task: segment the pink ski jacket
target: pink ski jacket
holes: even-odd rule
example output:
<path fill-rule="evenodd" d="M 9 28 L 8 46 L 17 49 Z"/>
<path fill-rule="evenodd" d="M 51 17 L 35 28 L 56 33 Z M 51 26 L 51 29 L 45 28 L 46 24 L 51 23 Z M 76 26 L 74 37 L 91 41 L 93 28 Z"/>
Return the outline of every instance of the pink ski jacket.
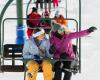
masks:
<path fill-rule="evenodd" d="M 76 58 L 75 57 L 75 54 L 73 50 L 72 41 L 72 39 L 74 39 L 78 38 L 83 37 L 89 34 L 90 33 L 86 30 L 82 30 L 84 31 L 70 33 L 69 34 L 65 34 L 61 39 L 57 38 L 53 33 L 50 39 L 50 44 L 54 46 L 55 48 L 54 54 L 53 58 L 56 59 L 60 59 L 60 57 L 61 53 L 65 53 L 69 55 L 67 56 L 72 59 Z"/>

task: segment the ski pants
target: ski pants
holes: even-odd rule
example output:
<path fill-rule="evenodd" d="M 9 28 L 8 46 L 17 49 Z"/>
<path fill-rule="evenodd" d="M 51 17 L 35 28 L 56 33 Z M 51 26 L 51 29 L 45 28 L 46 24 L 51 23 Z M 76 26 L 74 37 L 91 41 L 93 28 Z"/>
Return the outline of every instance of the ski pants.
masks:
<path fill-rule="evenodd" d="M 62 80 L 62 69 L 65 68 L 69 69 L 71 64 L 71 62 L 69 61 L 65 61 L 61 62 L 59 61 L 55 63 L 54 68 L 55 71 L 54 80 Z M 64 76 L 63 80 L 71 80 L 71 77 L 72 73 L 67 71 L 64 71 Z M 63 67 L 61 69 L 60 65 L 61 67 L 61 63 L 63 63 Z"/>
<path fill-rule="evenodd" d="M 52 64 L 47 60 L 43 60 L 41 64 L 40 65 L 37 61 L 31 60 L 29 61 L 28 61 L 26 65 L 27 69 L 26 76 L 27 79 L 25 80 L 36 80 L 37 74 L 40 68 L 41 67 L 43 71 L 44 80 L 52 80 L 53 78 Z"/>

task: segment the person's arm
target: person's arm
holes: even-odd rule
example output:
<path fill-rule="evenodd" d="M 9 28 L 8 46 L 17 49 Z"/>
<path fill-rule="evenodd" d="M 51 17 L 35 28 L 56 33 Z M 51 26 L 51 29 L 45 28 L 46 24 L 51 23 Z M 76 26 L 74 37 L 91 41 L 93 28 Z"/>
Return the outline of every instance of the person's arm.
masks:
<path fill-rule="evenodd" d="M 31 59 L 35 57 L 29 52 L 30 49 L 30 45 L 28 40 L 27 40 L 24 45 L 23 50 L 23 58 L 26 59 Z"/>
<path fill-rule="evenodd" d="M 70 39 L 78 38 L 86 36 L 90 34 L 90 33 L 95 31 L 96 29 L 96 27 L 90 27 L 89 29 L 78 32 L 70 33 L 69 36 Z"/>
<path fill-rule="evenodd" d="M 82 30 L 84 31 L 70 33 L 68 37 L 71 39 L 83 37 L 89 34 L 87 30 Z"/>
<path fill-rule="evenodd" d="M 53 53 L 52 55 L 49 50 L 50 50 L 50 44 L 49 39 L 46 44 L 47 45 L 46 48 L 46 53 L 48 58 L 52 58 L 53 57 Z"/>
<path fill-rule="evenodd" d="M 55 32 L 51 32 L 50 43 L 50 49 L 49 50 L 50 54 L 56 53 L 55 52 L 56 48 L 55 47 L 54 42 L 55 44 L 54 33 Z"/>

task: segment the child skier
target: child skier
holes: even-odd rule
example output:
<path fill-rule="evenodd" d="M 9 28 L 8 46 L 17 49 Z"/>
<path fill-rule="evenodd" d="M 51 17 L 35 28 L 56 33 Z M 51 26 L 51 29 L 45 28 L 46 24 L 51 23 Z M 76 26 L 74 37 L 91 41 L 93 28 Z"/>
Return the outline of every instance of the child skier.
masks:
<path fill-rule="evenodd" d="M 47 59 L 47 58 L 51 58 L 53 56 L 49 54 L 49 49 L 50 45 L 49 40 L 45 38 L 45 33 L 44 29 L 40 28 L 37 28 L 33 34 L 32 33 L 32 37 L 25 42 L 23 50 L 23 55 L 24 59 L 28 59 L 29 60 L 26 65 L 27 69 L 26 76 L 27 76 L 27 80 L 36 80 L 37 72 L 39 71 L 39 67 L 41 67 L 43 71 L 44 79 L 45 80 L 52 80 L 53 76 L 52 65 Z"/>
<path fill-rule="evenodd" d="M 59 59 L 63 58 L 67 60 L 67 58 L 69 58 L 73 60 L 75 59 L 75 54 L 73 50 L 72 40 L 80 37 L 83 37 L 90 34 L 90 33 L 95 31 L 96 29 L 95 27 L 91 27 L 88 29 L 78 32 L 71 32 L 68 30 L 67 32 L 67 29 L 65 31 L 65 27 L 68 28 L 65 26 L 66 27 L 63 26 L 60 24 L 54 22 L 53 25 L 53 27 L 56 27 L 56 31 L 54 32 L 52 32 L 50 40 L 51 47 L 53 50 L 53 51 L 51 50 L 54 55 L 53 58 L 55 59 Z M 54 70 L 55 68 L 55 73 L 54 80 L 61 80 L 62 74 L 62 69 L 64 69 L 62 68 L 67 69 L 65 68 L 70 69 L 71 61 L 64 61 L 61 63 L 60 61 L 55 63 L 55 67 Z M 63 80 L 71 80 L 71 77 L 72 73 L 68 71 L 64 70 L 64 76 Z"/>
<path fill-rule="evenodd" d="M 27 26 L 28 24 L 27 30 L 27 34 L 28 38 L 30 38 L 34 29 L 34 28 L 38 27 L 41 21 L 42 20 L 27 20 Z M 41 15 L 37 13 L 37 8 L 33 7 L 32 10 L 32 12 L 26 17 L 28 18 L 32 18 L 30 19 L 34 18 L 33 19 L 37 18 L 41 18 Z"/>

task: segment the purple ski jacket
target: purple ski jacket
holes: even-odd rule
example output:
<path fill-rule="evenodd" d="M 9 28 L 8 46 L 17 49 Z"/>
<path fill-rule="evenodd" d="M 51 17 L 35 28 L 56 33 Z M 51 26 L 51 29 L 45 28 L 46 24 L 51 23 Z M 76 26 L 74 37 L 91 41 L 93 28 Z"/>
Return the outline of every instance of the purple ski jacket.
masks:
<path fill-rule="evenodd" d="M 86 30 L 82 30 L 84 31 L 70 33 L 69 34 L 65 34 L 61 39 L 57 38 L 52 32 L 52 35 L 50 39 L 50 44 L 54 46 L 55 47 L 55 51 L 53 52 L 54 54 L 53 58 L 56 59 L 60 59 L 60 57 L 61 53 L 65 53 L 69 55 L 67 56 L 72 59 L 76 58 L 75 57 L 75 54 L 73 50 L 72 39 L 74 39 L 78 38 L 83 37 L 89 34 L 90 33 Z"/>

